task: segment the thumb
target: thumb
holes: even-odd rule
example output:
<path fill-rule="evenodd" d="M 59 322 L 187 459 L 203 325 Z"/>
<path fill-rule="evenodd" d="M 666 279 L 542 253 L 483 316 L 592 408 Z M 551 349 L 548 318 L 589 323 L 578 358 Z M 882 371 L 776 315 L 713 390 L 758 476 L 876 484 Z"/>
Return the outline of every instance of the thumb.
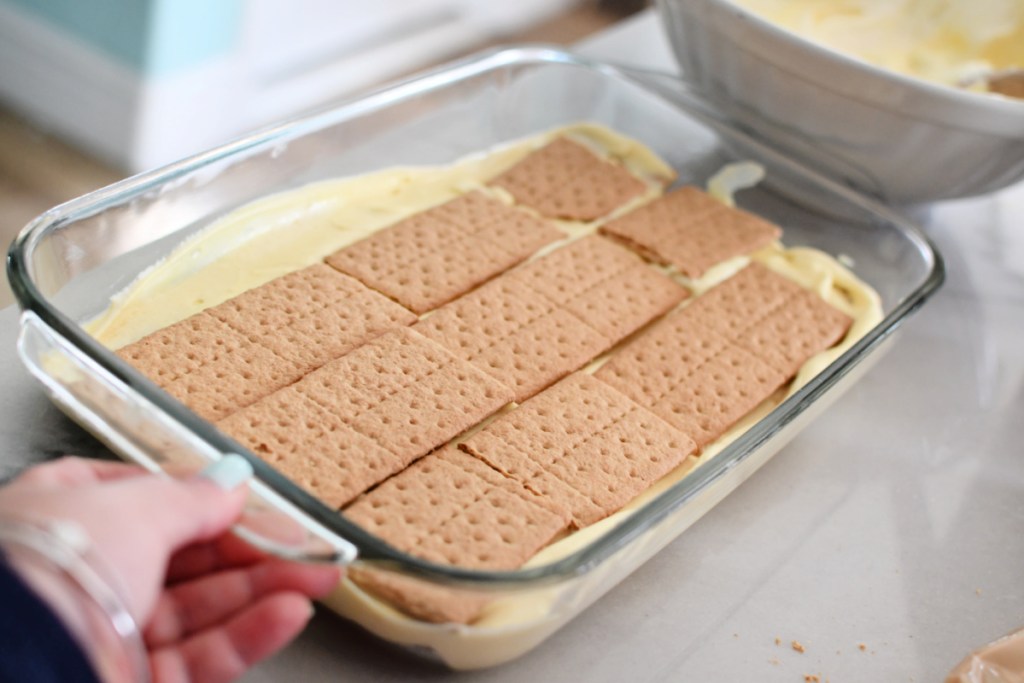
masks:
<path fill-rule="evenodd" d="M 133 491 L 145 509 L 150 511 L 149 523 L 152 530 L 171 552 L 189 544 L 212 539 L 227 531 L 240 515 L 244 505 L 247 489 L 244 485 L 254 473 L 248 462 L 239 455 L 227 454 L 188 480 L 153 478 Z"/>

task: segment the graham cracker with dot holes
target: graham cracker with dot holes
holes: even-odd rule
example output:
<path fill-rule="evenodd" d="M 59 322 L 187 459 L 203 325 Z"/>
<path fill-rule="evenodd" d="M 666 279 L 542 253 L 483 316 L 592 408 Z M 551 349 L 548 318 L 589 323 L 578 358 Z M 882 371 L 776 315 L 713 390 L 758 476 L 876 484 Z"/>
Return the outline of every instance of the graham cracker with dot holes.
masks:
<path fill-rule="evenodd" d="M 793 377 L 798 368 L 812 356 L 840 341 L 852 320 L 803 288 L 755 262 L 688 304 L 624 348 L 598 371 L 595 376 L 626 394 L 690 436 L 701 449 L 714 440 Z"/>
<path fill-rule="evenodd" d="M 379 337 L 220 422 L 217 426 L 330 505 L 337 508 L 478 422 L 511 400 L 511 392 L 492 378 L 411 329 L 402 327 Z"/>
<path fill-rule="evenodd" d="M 477 191 L 420 213 L 376 233 L 327 257 L 327 264 L 358 279 L 418 313 L 424 313 L 461 295 L 525 259 L 543 246 L 565 237 L 553 225 Z"/>
<path fill-rule="evenodd" d="M 294 362 L 281 358 L 228 327 L 204 311 L 120 349 L 116 353 L 201 417 L 211 421 L 217 420 L 288 384 L 302 373 Z"/>
<path fill-rule="evenodd" d="M 212 315 L 233 329 L 283 358 L 294 361 L 304 374 L 352 350 L 367 340 L 395 327 L 412 325 L 417 319 L 414 314 L 354 279 L 323 264 L 314 264 L 247 291 L 209 310 Z"/>
<path fill-rule="evenodd" d="M 602 226 L 600 232 L 629 246 L 650 260 L 663 265 L 672 265 L 686 277 L 699 278 L 711 267 L 730 258 L 750 253 L 780 238 L 781 231 L 778 227 L 750 213 L 727 206 L 696 187 L 686 186 L 662 196 Z"/>
<path fill-rule="evenodd" d="M 519 566 L 568 526 L 569 513 L 472 457 L 449 445 L 423 458 L 356 500 L 343 511 L 345 516 L 397 548 L 432 562 L 478 569 L 512 569 Z"/>
<path fill-rule="evenodd" d="M 448 446 L 423 458 L 354 501 L 343 511 L 346 517 L 398 549 L 436 563 L 485 570 L 509 570 L 517 568 L 569 526 L 569 513 L 487 466 L 484 462 Z M 419 580 L 378 571 L 362 571 L 353 577 L 360 586 L 390 601 L 411 616 L 430 622 L 467 623 L 475 619 L 493 594 L 432 586 Z"/>
<path fill-rule="evenodd" d="M 681 465 L 696 447 L 690 438 L 607 384 L 585 373 L 574 373 L 460 443 L 459 447 L 571 513 L 573 525 L 580 529 L 616 511 L 670 471 Z"/>
<path fill-rule="evenodd" d="M 638 257 L 602 238 L 589 235 L 510 272 L 438 310 L 414 327 L 515 390 L 515 401 L 524 400 L 578 368 L 669 309 L 688 295 L 685 289 L 644 264 Z"/>
<path fill-rule="evenodd" d="M 206 420 L 216 421 L 295 381 L 317 367 L 389 329 L 414 323 L 415 315 L 353 279 L 320 263 L 275 279 L 227 301 L 152 334 L 116 352 Z"/>
<path fill-rule="evenodd" d="M 656 271 L 627 250 L 599 236 L 592 235 L 577 240 L 535 261 L 530 262 L 509 273 L 509 277 L 524 283 L 549 302 L 568 311 L 589 327 L 598 331 L 614 344 L 672 308 L 688 296 L 689 292 L 673 280 Z"/>
<path fill-rule="evenodd" d="M 491 181 L 491 185 L 505 189 L 521 204 L 533 208 L 542 215 L 554 218 L 589 221 L 605 216 L 646 191 L 646 185 L 621 165 L 602 158 L 584 145 L 564 137 L 559 137 L 529 155 Z"/>

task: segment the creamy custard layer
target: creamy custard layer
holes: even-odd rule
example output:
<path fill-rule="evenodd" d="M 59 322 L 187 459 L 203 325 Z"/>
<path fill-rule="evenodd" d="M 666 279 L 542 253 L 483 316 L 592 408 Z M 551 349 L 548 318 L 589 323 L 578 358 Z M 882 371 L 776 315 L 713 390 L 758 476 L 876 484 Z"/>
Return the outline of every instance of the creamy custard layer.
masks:
<path fill-rule="evenodd" d="M 316 262 L 331 253 L 405 217 L 477 188 L 511 201 L 502 191 L 486 187 L 484 183 L 558 135 L 568 135 L 619 161 L 648 183 L 648 193 L 613 213 L 617 216 L 660 194 L 664 183 L 675 177 L 672 169 L 642 144 L 595 124 L 578 124 L 525 139 L 439 167 L 397 168 L 352 178 L 325 181 L 257 200 L 218 220 L 186 242 L 115 298 L 108 310 L 86 325 L 86 330 L 110 348 L 117 348 L 274 278 Z M 881 304 L 875 292 L 833 257 L 811 248 L 785 248 L 777 242 L 751 255 L 719 264 L 698 281 L 676 278 L 697 294 L 734 274 L 753 259 L 798 282 L 853 318 L 852 326 L 843 342 L 807 362 L 790 384 L 751 413 L 698 456 L 690 459 L 620 511 L 545 548 L 526 565 L 535 567 L 569 555 L 597 539 L 717 453 L 846 350 L 882 319 Z M 425 624 L 409 617 L 345 580 L 327 603 L 337 611 L 392 641 L 435 649 L 453 667 L 495 664 L 523 652 L 556 628 L 565 607 L 560 586 L 498 596 L 471 626 Z M 762 173 L 755 164 L 739 164 L 728 167 L 711 180 L 708 190 L 731 205 L 733 190 L 758 182 Z M 600 223 L 558 222 L 571 239 L 594 232 Z M 592 373 L 608 358 L 607 354 L 584 368 Z M 535 257 L 560 246 L 565 241 L 549 246 Z"/>

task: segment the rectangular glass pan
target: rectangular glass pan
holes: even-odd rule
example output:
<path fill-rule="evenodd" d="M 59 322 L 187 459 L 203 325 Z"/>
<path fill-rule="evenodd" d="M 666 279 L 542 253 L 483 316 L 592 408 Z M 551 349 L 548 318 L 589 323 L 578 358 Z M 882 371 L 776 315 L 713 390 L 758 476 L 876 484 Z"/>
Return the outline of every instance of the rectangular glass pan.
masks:
<path fill-rule="evenodd" d="M 422 624 L 369 604 L 357 590 L 340 590 L 331 605 L 386 638 L 434 653 L 459 668 L 492 665 L 522 654 L 579 612 L 693 522 L 752 473 L 871 363 L 900 323 L 942 283 L 942 261 L 928 240 L 915 228 L 881 206 L 802 167 L 729 125 L 677 79 L 590 62 L 559 50 L 529 47 L 489 52 L 308 117 L 287 123 L 150 173 L 140 175 L 52 209 L 29 225 L 11 247 L 7 271 L 23 311 L 19 349 L 23 359 L 57 405 L 124 456 L 157 471 L 195 469 L 227 452 L 241 452 L 253 463 L 258 478 L 239 532 L 264 547 L 290 557 L 358 564 L 413 575 L 429 582 L 483 588 L 532 605 L 511 622 L 467 626 Z M 847 352 L 703 466 L 650 501 L 609 532 L 555 562 L 511 572 L 483 572 L 433 565 L 400 552 L 344 520 L 199 418 L 90 338 L 79 325 L 104 310 L 113 296 L 184 241 L 221 216 L 257 198 L 317 181 L 404 165 L 443 164 L 511 140 L 579 121 L 599 122 L 646 144 L 676 169 L 680 182 L 701 184 L 730 160 L 755 160 L 767 169 L 765 182 L 740 194 L 740 205 L 783 226 L 786 246 L 811 246 L 851 259 L 856 273 L 880 294 L 885 318 Z"/>

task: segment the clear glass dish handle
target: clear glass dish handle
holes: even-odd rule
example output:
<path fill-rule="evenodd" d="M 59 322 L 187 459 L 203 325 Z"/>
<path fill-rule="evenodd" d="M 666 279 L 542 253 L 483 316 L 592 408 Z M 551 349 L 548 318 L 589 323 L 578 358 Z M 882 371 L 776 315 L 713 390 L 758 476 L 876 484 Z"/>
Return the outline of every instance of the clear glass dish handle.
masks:
<path fill-rule="evenodd" d="M 167 476 L 185 475 L 199 470 L 224 455 L 141 396 L 131 388 L 76 349 L 31 311 L 24 311 L 21 317 L 18 352 L 29 371 L 40 381 L 50 398 L 62 411 L 124 458 L 153 472 Z M 232 530 L 256 547 L 275 555 L 298 560 L 348 565 L 358 556 L 357 548 L 350 542 L 313 521 L 258 479 L 252 479 L 249 496 L 243 515 Z"/>

